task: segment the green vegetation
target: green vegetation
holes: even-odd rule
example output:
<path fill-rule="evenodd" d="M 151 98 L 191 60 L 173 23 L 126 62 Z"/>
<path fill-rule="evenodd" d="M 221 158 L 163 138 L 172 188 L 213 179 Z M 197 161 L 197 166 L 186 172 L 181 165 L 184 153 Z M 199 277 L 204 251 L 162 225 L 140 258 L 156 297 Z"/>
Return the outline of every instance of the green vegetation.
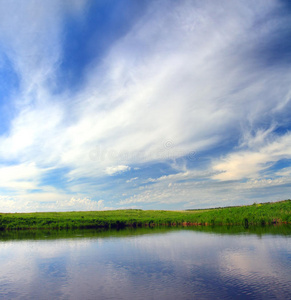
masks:
<path fill-rule="evenodd" d="M 124 238 L 130 238 L 134 236 L 157 234 L 162 235 L 170 232 L 182 230 L 213 234 L 228 235 L 256 235 L 260 237 L 266 234 L 270 235 L 291 236 L 291 224 L 281 224 L 279 225 L 253 226 L 246 228 L 240 225 L 232 226 L 189 226 L 185 227 L 179 226 L 167 226 L 145 227 L 137 228 L 127 227 L 121 230 L 100 228 L 94 229 L 82 229 L 60 230 L 41 229 L 31 230 L 6 230 L 0 231 L 0 244 L 5 241 L 16 240 L 18 241 L 23 240 L 44 240 L 67 239 L 81 239 L 85 238 L 90 239 L 103 238 L 101 239 Z"/>
<path fill-rule="evenodd" d="M 240 225 L 246 228 L 253 225 L 263 225 L 278 223 L 291 223 L 291 199 L 283 201 L 271 203 L 254 204 L 246 206 L 242 206 L 199 210 L 175 211 L 151 210 L 137 210 L 133 209 L 108 211 L 70 212 L 25 213 L 0 213 L 0 230 L 21 229 L 70 229 L 101 228 L 147 227 L 158 226 L 167 226 L 210 225 Z"/>

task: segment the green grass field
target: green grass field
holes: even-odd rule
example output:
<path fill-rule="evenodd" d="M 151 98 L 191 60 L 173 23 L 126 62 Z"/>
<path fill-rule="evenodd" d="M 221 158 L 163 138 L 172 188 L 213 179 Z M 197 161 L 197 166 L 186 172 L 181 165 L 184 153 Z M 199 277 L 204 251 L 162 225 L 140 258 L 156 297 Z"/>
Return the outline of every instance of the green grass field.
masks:
<path fill-rule="evenodd" d="M 123 210 L 101 211 L 75 212 L 56 212 L 34 213 L 0 213 L 0 230 L 23 229 L 58 229 L 113 228 L 123 228 L 128 226 L 135 227 L 155 226 L 164 225 L 168 226 L 205 225 L 242 225 L 247 228 L 250 225 L 265 225 L 275 223 L 291 223 L 291 199 L 283 201 L 271 203 L 256 204 L 245 206 L 230 207 L 199 210 L 175 211 L 153 210 L 137 210 L 133 209 Z"/>

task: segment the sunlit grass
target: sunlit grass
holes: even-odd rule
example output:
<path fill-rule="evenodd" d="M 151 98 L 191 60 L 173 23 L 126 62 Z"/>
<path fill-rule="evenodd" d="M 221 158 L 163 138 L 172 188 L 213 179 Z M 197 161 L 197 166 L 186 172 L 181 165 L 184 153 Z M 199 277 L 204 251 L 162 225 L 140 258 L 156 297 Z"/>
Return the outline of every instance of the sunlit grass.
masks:
<path fill-rule="evenodd" d="M 152 210 L 140 210 L 136 209 L 103 211 L 71 212 L 21 213 L 0 213 L 0 230 L 21 229 L 58 229 L 91 228 L 121 228 L 129 226 L 138 227 L 164 225 L 168 226 L 187 225 L 242 225 L 246 227 L 250 225 L 263 225 L 275 223 L 291 223 L 291 199 L 272 203 L 264 203 L 245 206 L 230 207 L 200 210 L 176 211 Z"/>

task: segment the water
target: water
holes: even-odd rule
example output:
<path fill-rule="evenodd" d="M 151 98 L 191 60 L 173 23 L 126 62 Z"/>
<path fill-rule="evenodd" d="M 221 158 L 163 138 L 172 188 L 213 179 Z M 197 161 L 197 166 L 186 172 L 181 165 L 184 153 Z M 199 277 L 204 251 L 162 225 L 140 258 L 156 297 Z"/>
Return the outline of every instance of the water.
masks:
<path fill-rule="evenodd" d="M 104 232 L 90 231 L 66 232 L 16 232 L 0 234 L 0 299 L 7 299 L 291 299 L 291 227 L 284 227 L 243 231 L 238 229 L 208 228 L 204 232 L 202 228 L 172 229 L 147 229 Z"/>

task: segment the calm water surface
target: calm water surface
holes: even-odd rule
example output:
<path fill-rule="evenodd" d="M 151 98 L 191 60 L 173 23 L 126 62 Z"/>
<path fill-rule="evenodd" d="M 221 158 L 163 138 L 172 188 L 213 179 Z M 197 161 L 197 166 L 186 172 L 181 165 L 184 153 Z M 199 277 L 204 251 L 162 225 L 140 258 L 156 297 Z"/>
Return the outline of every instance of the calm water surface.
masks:
<path fill-rule="evenodd" d="M 147 229 L 100 233 L 92 231 L 52 233 L 39 232 L 35 233 L 1 233 L 0 238 L 0 299 L 7 299 L 291 299 L 291 231 L 289 226 L 282 229 L 264 230 L 258 233 L 223 231 L 219 233 L 194 229 Z"/>

